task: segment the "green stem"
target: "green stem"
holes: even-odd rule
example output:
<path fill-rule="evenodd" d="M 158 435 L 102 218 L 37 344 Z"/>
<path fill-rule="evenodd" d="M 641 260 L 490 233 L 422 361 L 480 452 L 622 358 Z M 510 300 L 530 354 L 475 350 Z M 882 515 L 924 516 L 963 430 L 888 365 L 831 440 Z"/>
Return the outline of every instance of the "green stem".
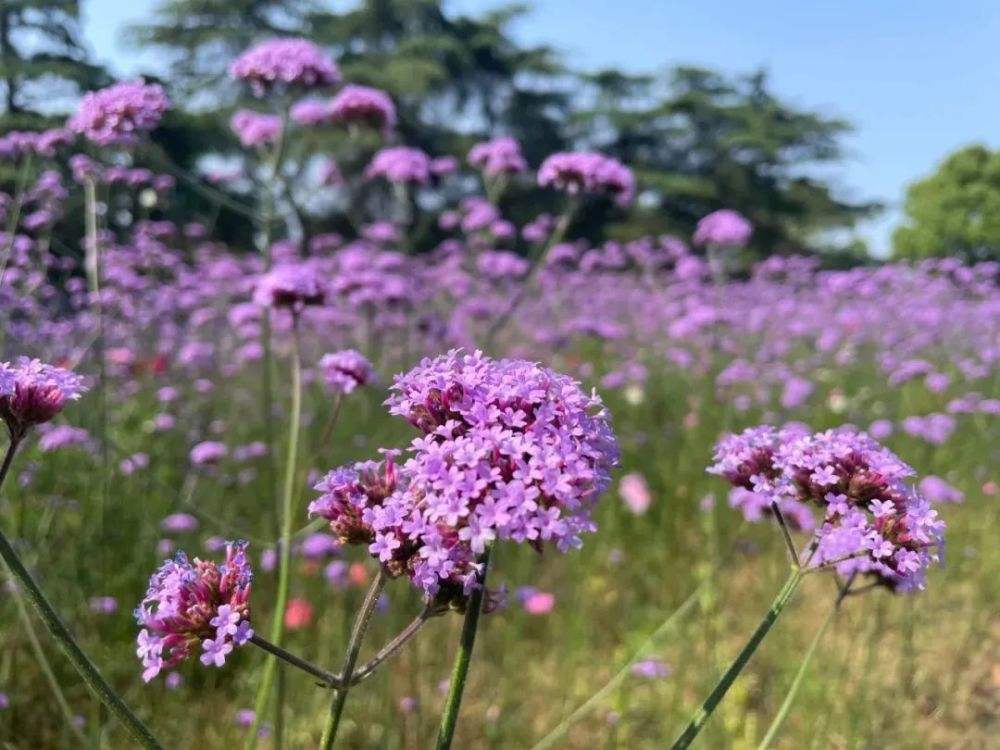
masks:
<path fill-rule="evenodd" d="M 793 569 L 762 620 L 743 648 L 720 679 L 702 705 L 694 715 L 687 726 L 671 747 L 675 750 L 682 750 L 689 747 L 759 646 L 793 595 L 804 575 L 802 569 Z"/>
<path fill-rule="evenodd" d="M 74 721 L 74 714 L 68 703 L 37 636 L 30 615 L 25 604 L 19 587 L 15 585 L 13 589 L 13 596 L 19 617 L 37 662 L 45 677 L 69 729 L 83 744 L 87 740 Z M 5 561 L 4 568 L 9 577 L 13 580 L 13 574 Z"/>
<path fill-rule="evenodd" d="M 672 629 L 680 618 L 684 617 L 691 608 L 698 602 L 702 589 L 709 585 L 709 581 L 705 580 L 671 613 L 647 639 L 626 664 L 596 692 L 536 744 L 531 750 L 546 750 L 551 747 L 568 732 L 571 727 L 585 716 L 629 676 L 633 664 L 646 655 L 650 647 L 667 632 Z"/>
<path fill-rule="evenodd" d="M 792 705 L 806 673 L 812 658 L 820 641 L 832 621 L 842 599 L 842 596 L 831 609 L 813 638 L 805 654 L 794 679 L 777 713 L 771 723 L 764 737 L 759 745 L 757 750 L 766 750 L 773 741 Z"/>
<path fill-rule="evenodd" d="M 486 349 L 491 346 L 495 338 L 507 325 L 521 304 L 532 290 L 537 277 L 545 265 L 546 260 L 552 248 L 563 240 L 568 230 L 573 217 L 576 212 L 577 202 L 571 201 L 559 219 L 551 235 L 541 246 L 539 251 L 520 288 L 504 311 L 488 329 L 484 339 Z"/>
<path fill-rule="evenodd" d="M 133 738 L 143 747 L 159 750 L 161 746 L 151 732 L 129 708 L 122 699 L 106 681 L 93 663 L 78 645 L 67 627 L 62 621 L 54 608 L 24 565 L 6 536 L 0 530 L 0 555 L 19 585 L 24 591 L 52 636 L 90 689 L 111 712 L 122 722 Z M 0 487 L 9 471 L 20 440 L 12 438 L 0 470 Z"/>
<path fill-rule="evenodd" d="M 356 670 L 352 676 L 351 681 L 352 686 L 357 684 L 369 677 L 383 662 L 390 658 L 415 636 L 427 621 L 427 620 L 439 613 L 432 608 L 428 606 L 408 625 L 367 662 Z"/>
<path fill-rule="evenodd" d="M 482 568 L 479 578 L 479 585 L 471 595 L 468 602 L 457 654 L 450 681 L 450 687 L 440 725 L 436 746 L 437 750 L 448 750 L 451 746 L 457 723 L 462 698 L 466 682 L 485 592 L 485 586 L 489 563 L 490 549 L 480 557 Z"/>
<path fill-rule="evenodd" d="M 292 342 L 291 391 L 292 399 L 285 474 L 282 497 L 278 582 L 277 593 L 270 634 L 270 641 L 280 648 L 284 633 L 284 618 L 290 579 L 293 502 L 295 485 L 302 404 L 301 358 L 297 314 L 293 312 Z M 247 747 L 256 746 L 258 732 L 273 686 L 278 662 L 272 659 L 266 662 L 254 703 L 255 718 L 247 740 Z"/>
<path fill-rule="evenodd" d="M 387 580 L 387 575 L 381 566 L 368 591 L 354 622 L 343 667 L 341 671 L 341 686 L 335 693 L 323 732 L 320 747 L 324 750 L 331 750 L 337 735 L 346 700 L 353 678 L 354 670 L 363 640 L 375 610 L 380 595 Z"/>
<path fill-rule="evenodd" d="M 335 686 L 340 684 L 340 678 L 336 675 L 327 671 L 279 646 L 272 643 L 257 635 L 250 637 L 250 642 L 267 652 L 295 667 L 315 677 L 326 685 Z"/>

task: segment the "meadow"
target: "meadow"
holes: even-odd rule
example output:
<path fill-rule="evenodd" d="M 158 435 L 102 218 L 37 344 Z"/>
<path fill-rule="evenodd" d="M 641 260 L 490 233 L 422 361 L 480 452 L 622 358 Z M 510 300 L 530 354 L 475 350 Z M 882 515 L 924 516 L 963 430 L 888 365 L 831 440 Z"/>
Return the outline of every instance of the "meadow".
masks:
<path fill-rule="evenodd" d="M 0 524 L 17 553 L 104 677 L 165 747 L 227 747 L 259 735 L 260 747 L 316 747 L 334 691 L 285 663 L 277 667 L 273 689 L 253 716 L 269 655 L 249 644 L 233 649 L 219 669 L 190 657 L 146 682 L 136 652 L 136 617 L 150 574 L 177 550 L 219 561 L 227 540 L 246 540 L 253 574 L 249 621 L 264 635 L 282 598 L 280 645 L 327 670 L 340 670 L 352 624 L 381 561 L 306 509 L 323 493 L 313 488 L 331 468 L 379 457 L 379 448 L 404 449 L 422 429 L 420 419 L 388 413 L 394 375 L 454 349 L 536 362 L 596 390 L 606 408 L 621 453 L 606 490 L 591 499 L 596 530 L 567 552 L 500 536 L 492 545 L 486 597 L 454 741 L 458 748 L 659 748 L 673 741 L 750 635 L 788 575 L 789 564 L 775 517 L 707 470 L 721 436 L 763 423 L 808 431 L 864 429 L 917 471 L 911 480 L 948 526 L 923 590 L 897 591 L 899 579 L 865 569 L 851 578 L 825 569 L 808 576 L 701 732 L 698 747 L 758 748 L 809 657 L 784 721 L 765 745 L 778 748 L 987 748 L 1000 731 L 997 526 L 1000 303 L 995 262 L 969 266 L 952 259 L 829 270 L 813 258 L 777 257 L 750 264 L 739 251 L 751 228 L 724 212 L 692 237 L 658 236 L 590 245 L 573 237 L 574 221 L 597 204 L 633 201 L 637 186 L 627 166 L 597 154 L 567 154 L 538 168 L 537 183 L 562 202 L 563 210 L 516 226 L 500 210 L 505 190 L 537 180 L 511 139 L 489 140 L 458 160 L 393 145 L 391 103 L 370 93 L 336 106 L 288 107 L 292 97 L 333 85 L 332 64 L 297 47 L 294 70 L 281 58 L 242 56 L 231 70 L 273 109 L 233 120 L 264 188 L 247 220 L 257 222 L 257 248 L 231 247 L 213 238 L 211 223 L 158 218 L 178 179 L 197 180 L 206 195 L 231 202 L 206 176 L 169 174 L 144 166 L 142 145 L 168 103 L 141 83 L 86 100 L 67 130 L 3 136 L 0 150 L 22 178 L 3 204 L 3 360 L 27 355 L 83 375 L 86 392 L 19 436 L 10 405 L 3 418 L 20 443 L 3 491 Z M 126 747 L 130 737 L 78 676 L 11 580 L 0 600 L 0 738 L 7 747 Z M 391 661 L 349 692 L 337 741 L 344 747 L 423 748 L 436 737 L 464 617 L 471 598 L 442 578 L 450 600 Z M 358 234 L 295 236 L 289 181 L 303 191 L 385 190 L 357 198 Z M 392 571 L 361 651 L 362 662 L 421 612 L 426 594 L 406 567 Z M 357 150 L 383 139 L 364 170 L 340 175 L 300 148 L 312 128 L 349 128 Z M 52 229 L 72 202 L 85 204 L 79 249 L 57 242 Z M 428 252 L 414 253 L 411 240 L 423 216 L 448 236 Z M 815 507 L 791 523 L 795 546 L 806 546 Z M 448 205 L 449 187 L 460 181 L 481 193 Z M 846 577 L 873 584 L 835 602 Z"/>

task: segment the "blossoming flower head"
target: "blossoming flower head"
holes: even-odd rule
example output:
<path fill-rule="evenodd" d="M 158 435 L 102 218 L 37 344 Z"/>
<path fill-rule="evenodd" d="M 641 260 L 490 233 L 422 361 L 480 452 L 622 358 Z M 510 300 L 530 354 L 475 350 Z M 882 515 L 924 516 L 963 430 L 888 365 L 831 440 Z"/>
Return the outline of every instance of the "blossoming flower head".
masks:
<path fill-rule="evenodd" d="M 87 93 L 83 98 L 76 113 L 68 122 L 68 127 L 99 145 L 129 145 L 137 142 L 140 135 L 150 131 L 156 127 L 169 106 L 169 101 L 162 87 L 157 84 L 146 84 L 141 81 L 119 83 L 97 91 Z"/>
<path fill-rule="evenodd" d="M 897 591 L 922 588 L 926 568 L 937 560 L 937 551 L 943 543 L 944 525 L 926 499 L 905 482 L 914 475 L 913 469 L 866 434 L 846 428 L 811 434 L 762 426 L 722 440 L 716 450 L 716 462 L 708 471 L 718 474 L 762 504 L 777 503 L 784 513 L 786 504 L 794 503 L 820 509 L 822 521 L 816 534 L 816 549 L 812 565 L 833 564 L 842 576 L 869 572 Z"/>
<path fill-rule="evenodd" d="M 231 129 L 237 136 L 242 146 L 249 148 L 275 143 L 281 135 L 282 127 L 281 118 L 277 115 L 265 114 L 246 109 L 241 109 L 232 116 L 230 123 Z"/>
<path fill-rule="evenodd" d="M 336 85 L 340 80 L 340 74 L 335 63 L 315 43 L 299 38 L 265 40 L 243 52 L 230 66 L 230 76 L 248 84 L 256 96 L 261 96 L 277 87 L 292 87 L 309 89 Z"/>
<path fill-rule="evenodd" d="M 596 529 L 589 512 L 610 481 L 610 471 L 617 463 L 617 446 L 606 411 L 597 395 L 586 395 L 574 380 L 530 362 L 517 360 L 493 360 L 478 352 L 468 354 L 457 350 L 427 361 L 395 379 L 387 404 L 391 413 L 405 418 L 424 434 L 411 442 L 405 462 L 397 468 L 388 460 L 385 480 L 375 490 L 356 468 L 333 471 L 319 488 L 324 494 L 310 509 L 355 532 L 392 575 L 406 574 L 428 594 L 446 600 L 459 600 L 477 585 L 478 557 L 494 539 L 526 542 L 537 548 L 550 541 L 563 551 L 581 545 L 580 534 Z"/>
<path fill-rule="evenodd" d="M 364 386 L 374 381 L 376 376 L 372 365 L 359 351 L 348 349 L 324 355 L 321 359 L 319 365 L 326 383 L 334 392 L 348 394 L 352 392 L 358 387 Z"/>
<path fill-rule="evenodd" d="M 259 278 L 253 296 L 255 304 L 265 307 L 287 307 L 300 311 L 304 306 L 322 304 L 326 295 L 326 289 L 318 273 L 314 267 L 306 263 L 286 262 L 276 266 Z"/>
<path fill-rule="evenodd" d="M 60 412 L 68 401 L 78 399 L 85 389 L 82 378 L 71 371 L 23 357 L 13 363 L 0 363 L 0 417 L 7 425 L 11 435 L 20 439 L 32 426 L 47 422 Z"/>
<path fill-rule="evenodd" d="M 617 160 L 598 152 L 561 152 L 548 156 L 538 170 L 538 184 L 543 187 L 556 187 L 574 195 L 584 193 L 608 195 L 621 205 L 625 206 L 630 204 L 635 195 L 635 181 L 632 172 Z"/>
<path fill-rule="evenodd" d="M 351 84 L 343 87 L 329 103 L 329 114 L 332 121 L 350 125 L 360 125 L 381 131 L 391 130 L 396 124 L 396 111 L 392 100 L 386 92 L 375 88 Z"/>
<path fill-rule="evenodd" d="M 516 139 L 509 137 L 501 137 L 492 140 L 476 143 L 470 150 L 467 157 L 468 163 L 472 166 L 482 170 L 487 176 L 495 176 L 503 174 L 519 174 L 527 170 L 527 164 L 521 152 L 520 144 Z"/>
<path fill-rule="evenodd" d="M 196 444 L 191 450 L 189 456 L 191 463 L 197 466 L 215 465 L 228 455 L 228 448 L 225 444 L 215 441 L 206 441 Z"/>
<path fill-rule="evenodd" d="M 428 183 L 431 175 L 431 161 L 427 154 L 419 149 L 401 146 L 382 149 L 375 155 L 365 171 L 365 175 L 370 179 L 381 177 L 392 183 L 424 185 Z"/>
<path fill-rule="evenodd" d="M 751 223 L 744 217 L 736 211 L 728 209 L 721 209 L 707 215 L 699 221 L 692 239 L 695 245 L 717 245 L 735 247 L 745 246 L 749 239 L 753 229 Z"/>
<path fill-rule="evenodd" d="M 244 542 L 231 542 L 226 545 L 226 560 L 220 564 L 195 558 L 192 562 L 182 553 L 164 563 L 151 577 L 146 595 L 134 613 L 141 628 L 137 641 L 137 654 L 144 668 L 143 678 L 147 683 L 165 669 L 174 668 L 188 657 L 200 651 L 200 661 L 207 666 L 222 666 L 233 649 L 246 643 L 254 635 L 250 623 L 249 598 L 251 587 L 251 571 Z"/>

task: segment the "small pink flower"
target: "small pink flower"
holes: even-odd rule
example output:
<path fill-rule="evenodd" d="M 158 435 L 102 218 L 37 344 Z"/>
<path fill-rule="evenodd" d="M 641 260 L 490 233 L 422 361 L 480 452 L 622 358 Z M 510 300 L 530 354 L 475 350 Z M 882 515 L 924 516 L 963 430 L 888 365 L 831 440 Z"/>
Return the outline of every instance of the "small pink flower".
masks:
<path fill-rule="evenodd" d="M 629 473 L 622 477 L 619 486 L 619 494 L 627 507 L 634 515 L 642 515 L 646 513 L 652 501 L 651 493 L 645 478 L 639 473 Z"/>
<path fill-rule="evenodd" d="M 554 609 L 556 601 L 555 595 L 548 592 L 536 591 L 529 594 L 523 601 L 523 607 L 526 612 L 533 615 L 545 615 L 549 613 Z"/>
<path fill-rule="evenodd" d="M 308 600 L 300 598 L 294 598 L 289 601 L 284 616 L 285 626 L 291 631 L 303 629 L 311 624 L 313 617 L 313 606 Z"/>

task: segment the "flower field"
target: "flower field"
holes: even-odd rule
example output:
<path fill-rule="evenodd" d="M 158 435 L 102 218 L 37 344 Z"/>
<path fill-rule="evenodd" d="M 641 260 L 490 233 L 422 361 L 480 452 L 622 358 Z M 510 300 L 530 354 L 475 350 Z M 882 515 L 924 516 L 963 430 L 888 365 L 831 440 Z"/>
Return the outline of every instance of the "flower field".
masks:
<path fill-rule="evenodd" d="M 231 116 L 232 135 L 245 151 L 245 165 L 188 170 L 170 161 L 153 139 L 174 105 L 160 84 L 128 80 L 86 95 L 64 128 L 0 135 L 0 159 L 14 178 L 0 198 L 0 417 L 6 425 L 0 518 L 5 585 L 0 596 L 0 739 L 6 747 L 143 747 L 614 748 L 989 748 L 1000 731 L 997 516 L 1000 475 L 1000 265 L 953 258 L 830 269 L 814 256 L 749 257 L 754 225 L 725 208 L 702 217 L 691 236 L 653 235 L 589 243 L 579 228 L 643 200 L 642 174 L 599 150 L 557 152 L 534 164 L 511 136 L 477 141 L 459 153 L 428 154 L 410 143 L 388 93 L 347 80 L 325 50 L 302 38 L 254 44 L 228 67 L 253 104 Z M 226 241 L 211 217 L 187 209 L 182 188 L 247 226 L 247 242 Z M 305 211 L 347 215 L 338 231 L 308 232 Z M 526 217 L 505 210 L 509 195 L 537 194 L 541 209 Z"/>

